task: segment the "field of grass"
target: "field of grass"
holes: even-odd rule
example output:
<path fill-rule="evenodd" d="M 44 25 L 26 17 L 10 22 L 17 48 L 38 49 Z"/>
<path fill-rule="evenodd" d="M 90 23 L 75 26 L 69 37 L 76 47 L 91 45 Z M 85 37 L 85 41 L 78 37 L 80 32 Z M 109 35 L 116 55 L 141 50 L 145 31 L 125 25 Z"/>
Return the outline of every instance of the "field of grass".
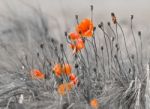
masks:
<path fill-rule="evenodd" d="M 150 97 L 149 54 L 148 56 L 150 46 L 145 38 L 145 34 L 138 30 L 134 21 L 134 15 L 129 15 L 129 17 L 123 21 L 117 16 L 117 13 L 111 12 L 109 16 L 111 20 L 107 22 L 100 21 L 94 17 L 94 5 L 90 5 L 88 12 L 90 16 L 89 17 L 78 14 L 73 14 L 73 19 L 68 21 L 72 21 L 71 27 L 66 22 L 64 23 L 65 29 L 63 29 L 59 22 L 59 18 L 51 16 L 47 16 L 40 8 L 36 8 L 27 4 L 25 4 L 29 13 L 24 15 L 23 13 L 19 14 L 15 11 L 10 9 L 10 14 L 0 14 L 0 90 L 0 109 L 150 109 Z M 64 15 L 64 16 L 69 14 L 67 10 Z"/>

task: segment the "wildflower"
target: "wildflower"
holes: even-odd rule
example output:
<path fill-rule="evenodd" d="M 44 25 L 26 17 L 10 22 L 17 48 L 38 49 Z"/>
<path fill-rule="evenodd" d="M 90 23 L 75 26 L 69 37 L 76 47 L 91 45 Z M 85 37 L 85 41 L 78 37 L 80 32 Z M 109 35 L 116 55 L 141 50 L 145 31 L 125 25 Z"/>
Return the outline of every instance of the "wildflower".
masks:
<path fill-rule="evenodd" d="M 44 79 L 45 75 L 40 71 L 36 69 L 35 69 L 31 71 L 31 74 L 32 78 L 39 79 Z"/>
<path fill-rule="evenodd" d="M 117 22 L 117 21 L 116 17 L 114 13 L 111 13 L 112 21 L 115 25 Z"/>
<path fill-rule="evenodd" d="M 83 39 L 79 38 L 80 39 L 75 40 L 73 44 L 72 42 L 70 45 L 70 47 L 73 51 L 73 54 L 77 53 L 79 51 L 85 47 L 85 43 L 84 43 Z"/>
<path fill-rule="evenodd" d="M 72 80 L 74 80 L 76 77 L 73 73 L 69 75 L 69 79 Z"/>
<path fill-rule="evenodd" d="M 69 39 L 71 40 L 75 40 L 80 38 L 80 35 L 79 34 L 75 32 L 71 32 L 69 35 Z"/>
<path fill-rule="evenodd" d="M 76 85 L 78 83 L 78 79 L 76 78 L 73 80 L 71 80 L 71 84 L 74 85 Z"/>
<path fill-rule="evenodd" d="M 53 71 L 57 77 L 60 77 L 62 73 L 62 69 L 61 64 L 57 64 L 53 67 Z"/>
<path fill-rule="evenodd" d="M 68 92 L 73 88 L 73 86 L 70 82 L 68 83 L 64 83 L 60 85 L 59 85 L 57 90 L 59 94 L 63 96 L 64 95 Z"/>
<path fill-rule="evenodd" d="M 69 91 L 73 88 L 73 84 L 70 82 L 68 83 L 66 83 L 66 90 Z"/>
<path fill-rule="evenodd" d="M 90 20 L 86 18 L 87 19 L 84 19 L 81 23 L 76 26 L 76 31 L 80 34 L 82 35 L 80 36 L 87 37 L 91 37 L 93 34 L 93 29 L 94 25 L 93 27 L 93 22 Z"/>
<path fill-rule="evenodd" d="M 81 38 L 77 40 L 76 45 L 77 50 L 80 50 L 85 47 L 83 39 L 82 40 Z"/>
<path fill-rule="evenodd" d="M 60 84 L 62 85 L 59 85 L 57 90 L 59 94 L 63 96 L 64 94 L 65 96 L 66 91 L 65 93 L 66 88 L 65 90 L 65 84 Z"/>
<path fill-rule="evenodd" d="M 98 100 L 94 98 L 94 100 L 93 98 L 90 102 L 91 107 L 95 109 L 97 109 L 99 106 Z"/>
<path fill-rule="evenodd" d="M 70 73 L 69 78 L 71 82 L 71 84 L 76 85 L 78 81 L 77 77 L 73 74 L 71 74 Z"/>
<path fill-rule="evenodd" d="M 63 72 L 67 75 L 71 74 L 71 70 L 72 70 L 70 65 L 68 64 L 64 64 L 63 67 Z"/>

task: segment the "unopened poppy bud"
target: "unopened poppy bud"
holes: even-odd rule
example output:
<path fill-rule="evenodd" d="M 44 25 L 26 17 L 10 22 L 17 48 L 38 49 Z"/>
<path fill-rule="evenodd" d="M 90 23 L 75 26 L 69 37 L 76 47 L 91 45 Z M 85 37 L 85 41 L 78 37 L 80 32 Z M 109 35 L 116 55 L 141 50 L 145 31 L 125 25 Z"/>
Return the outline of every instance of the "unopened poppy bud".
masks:
<path fill-rule="evenodd" d="M 108 26 L 112 25 L 109 23 L 111 22 L 106 23 L 108 24 Z"/>
<path fill-rule="evenodd" d="M 79 67 L 78 64 L 75 64 L 75 68 L 77 69 Z"/>
<path fill-rule="evenodd" d="M 76 20 L 78 20 L 78 15 L 75 15 Z"/>
<path fill-rule="evenodd" d="M 92 69 L 94 70 L 92 71 L 97 72 L 97 69 L 95 68 Z"/>
<path fill-rule="evenodd" d="M 102 22 L 97 26 L 100 28 L 104 27 L 103 26 L 103 22 Z"/>
<path fill-rule="evenodd" d="M 104 48 L 103 47 L 102 45 L 101 48 L 102 52 Z"/>
<path fill-rule="evenodd" d="M 63 44 L 60 44 L 60 48 L 63 49 Z"/>
<path fill-rule="evenodd" d="M 37 52 L 37 57 L 39 57 L 39 52 Z"/>
<path fill-rule="evenodd" d="M 131 58 L 134 59 L 134 55 L 131 55 Z"/>
<path fill-rule="evenodd" d="M 130 67 L 128 72 L 131 73 L 131 69 Z"/>
<path fill-rule="evenodd" d="M 138 35 L 141 36 L 141 31 L 138 31 Z"/>
<path fill-rule="evenodd" d="M 93 11 L 94 6 L 93 5 L 89 6 L 91 7 L 91 11 Z"/>
<path fill-rule="evenodd" d="M 66 31 L 65 34 L 66 38 L 68 34 Z"/>
<path fill-rule="evenodd" d="M 117 44 L 114 46 L 117 48 L 119 48 L 119 45 Z"/>
<path fill-rule="evenodd" d="M 52 38 L 51 37 L 51 42 L 55 43 L 54 42 L 54 39 Z"/>
<path fill-rule="evenodd" d="M 93 30 L 94 32 L 96 29 L 96 27 L 94 27 Z"/>
<path fill-rule="evenodd" d="M 40 46 L 41 50 L 42 49 L 44 48 L 44 44 L 42 43 Z"/>
<path fill-rule="evenodd" d="M 114 39 L 116 38 L 112 37 L 112 41 L 116 40 Z"/>
<path fill-rule="evenodd" d="M 131 20 L 133 20 L 134 16 L 132 14 L 131 16 Z"/>
<path fill-rule="evenodd" d="M 115 53 L 114 58 L 117 59 L 117 55 Z"/>

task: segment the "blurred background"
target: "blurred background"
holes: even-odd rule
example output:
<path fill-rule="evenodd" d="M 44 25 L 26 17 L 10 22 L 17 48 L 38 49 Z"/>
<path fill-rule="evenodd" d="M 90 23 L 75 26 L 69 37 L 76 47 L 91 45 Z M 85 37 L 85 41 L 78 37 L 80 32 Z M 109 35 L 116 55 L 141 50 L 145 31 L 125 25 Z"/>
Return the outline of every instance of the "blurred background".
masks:
<path fill-rule="evenodd" d="M 146 51 L 150 51 L 150 8 L 149 3 L 150 5 L 150 0 L 0 0 L 0 14 L 3 14 L 8 15 L 14 11 L 18 13 L 23 16 L 25 16 L 29 15 L 30 11 L 32 10 L 27 7 L 34 7 L 38 9 L 38 8 L 47 16 L 48 16 L 49 21 L 49 25 L 53 25 L 53 31 L 55 32 L 55 36 L 61 35 L 64 34 L 64 31 L 71 31 L 73 30 L 76 23 L 75 18 L 75 14 L 79 15 L 79 19 L 81 20 L 86 17 L 90 17 L 90 4 L 94 5 L 94 25 L 98 25 L 102 20 L 106 25 L 108 21 L 111 21 L 111 18 L 110 13 L 113 12 L 115 13 L 117 17 L 119 22 L 125 26 L 124 31 L 126 32 L 130 31 L 127 29 L 130 28 L 130 15 L 134 15 L 134 23 L 133 21 L 134 29 L 136 35 L 138 31 L 141 31 L 144 44 L 144 52 L 148 57 L 150 53 Z M 131 48 L 132 44 L 129 37 L 128 43 L 129 42 L 128 44 Z M 62 29 L 58 29 L 58 24 L 61 28 Z M 53 23 L 56 22 L 57 20 L 57 23 Z M 131 34 L 126 34 L 129 35 Z"/>

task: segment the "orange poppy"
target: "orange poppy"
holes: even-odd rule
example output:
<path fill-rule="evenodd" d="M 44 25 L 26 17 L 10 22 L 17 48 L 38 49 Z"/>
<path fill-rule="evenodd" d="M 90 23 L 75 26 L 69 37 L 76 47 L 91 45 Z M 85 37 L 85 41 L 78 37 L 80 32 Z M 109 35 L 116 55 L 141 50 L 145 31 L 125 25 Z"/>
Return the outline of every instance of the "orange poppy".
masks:
<path fill-rule="evenodd" d="M 78 83 L 78 79 L 76 78 L 73 80 L 71 80 L 71 82 L 74 86 L 75 85 Z"/>
<path fill-rule="evenodd" d="M 93 27 L 94 29 L 93 22 L 89 19 L 87 18 L 82 21 L 81 22 L 81 23 L 76 26 L 76 30 L 78 34 L 80 34 L 84 37 L 91 37 L 93 34 Z"/>
<path fill-rule="evenodd" d="M 80 38 L 76 40 L 75 39 L 74 44 L 72 43 L 70 44 L 70 48 L 73 50 L 73 54 L 77 53 L 79 51 L 85 47 L 85 45 L 84 41 Z"/>
<path fill-rule="evenodd" d="M 76 85 L 78 81 L 77 77 L 73 74 L 71 74 L 70 73 L 69 78 L 71 82 L 71 84 Z"/>
<path fill-rule="evenodd" d="M 56 64 L 53 68 L 53 70 L 56 76 L 59 77 L 61 76 L 62 72 L 62 68 L 61 64 Z"/>
<path fill-rule="evenodd" d="M 68 64 L 64 64 L 63 67 L 63 72 L 67 75 L 71 74 L 71 70 L 72 70 L 70 65 Z"/>
<path fill-rule="evenodd" d="M 91 107 L 95 109 L 97 109 L 99 106 L 98 100 L 94 98 L 94 100 L 93 98 L 90 102 Z"/>
<path fill-rule="evenodd" d="M 85 46 L 84 42 L 81 38 L 77 40 L 76 45 L 77 50 L 79 50 L 83 49 Z"/>
<path fill-rule="evenodd" d="M 69 75 L 69 79 L 72 80 L 74 80 L 76 77 L 73 73 Z"/>
<path fill-rule="evenodd" d="M 75 32 L 71 32 L 69 35 L 69 39 L 71 40 L 75 40 L 80 38 L 80 35 L 79 34 Z"/>
<path fill-rule="evenodd" d="M 73 88 L 73 84 L 70 82 L 68 83 L 66 83 L 66 90 L 69 91 Z"/>
<path fill-rule="evenodd" d="M 35 69 L 31 71 L 31 74 L 32 78 L 39 79 L 44 79 L 45 77 L 45 75 L 40 71 L 36 69 Z"/>
<path fill-rule="evenodd" d="M 64 95 L 68 92 L 66 91 L 70 91 L 72 89 L 73 85 L 70 83 L 64 83 L 60 85 L 59 85 L 57 90 L 59 94 L 63 96 Z"/>
<path fill-rule="evenodd" d="M 59 85 L 57 90 L 59 94 L 63 96 L 64 94 L 65 96 L 66 91 L 65 93 L 66 88 L 65 90 L 65 84 L 60 84 L 62 85 Z"/>

